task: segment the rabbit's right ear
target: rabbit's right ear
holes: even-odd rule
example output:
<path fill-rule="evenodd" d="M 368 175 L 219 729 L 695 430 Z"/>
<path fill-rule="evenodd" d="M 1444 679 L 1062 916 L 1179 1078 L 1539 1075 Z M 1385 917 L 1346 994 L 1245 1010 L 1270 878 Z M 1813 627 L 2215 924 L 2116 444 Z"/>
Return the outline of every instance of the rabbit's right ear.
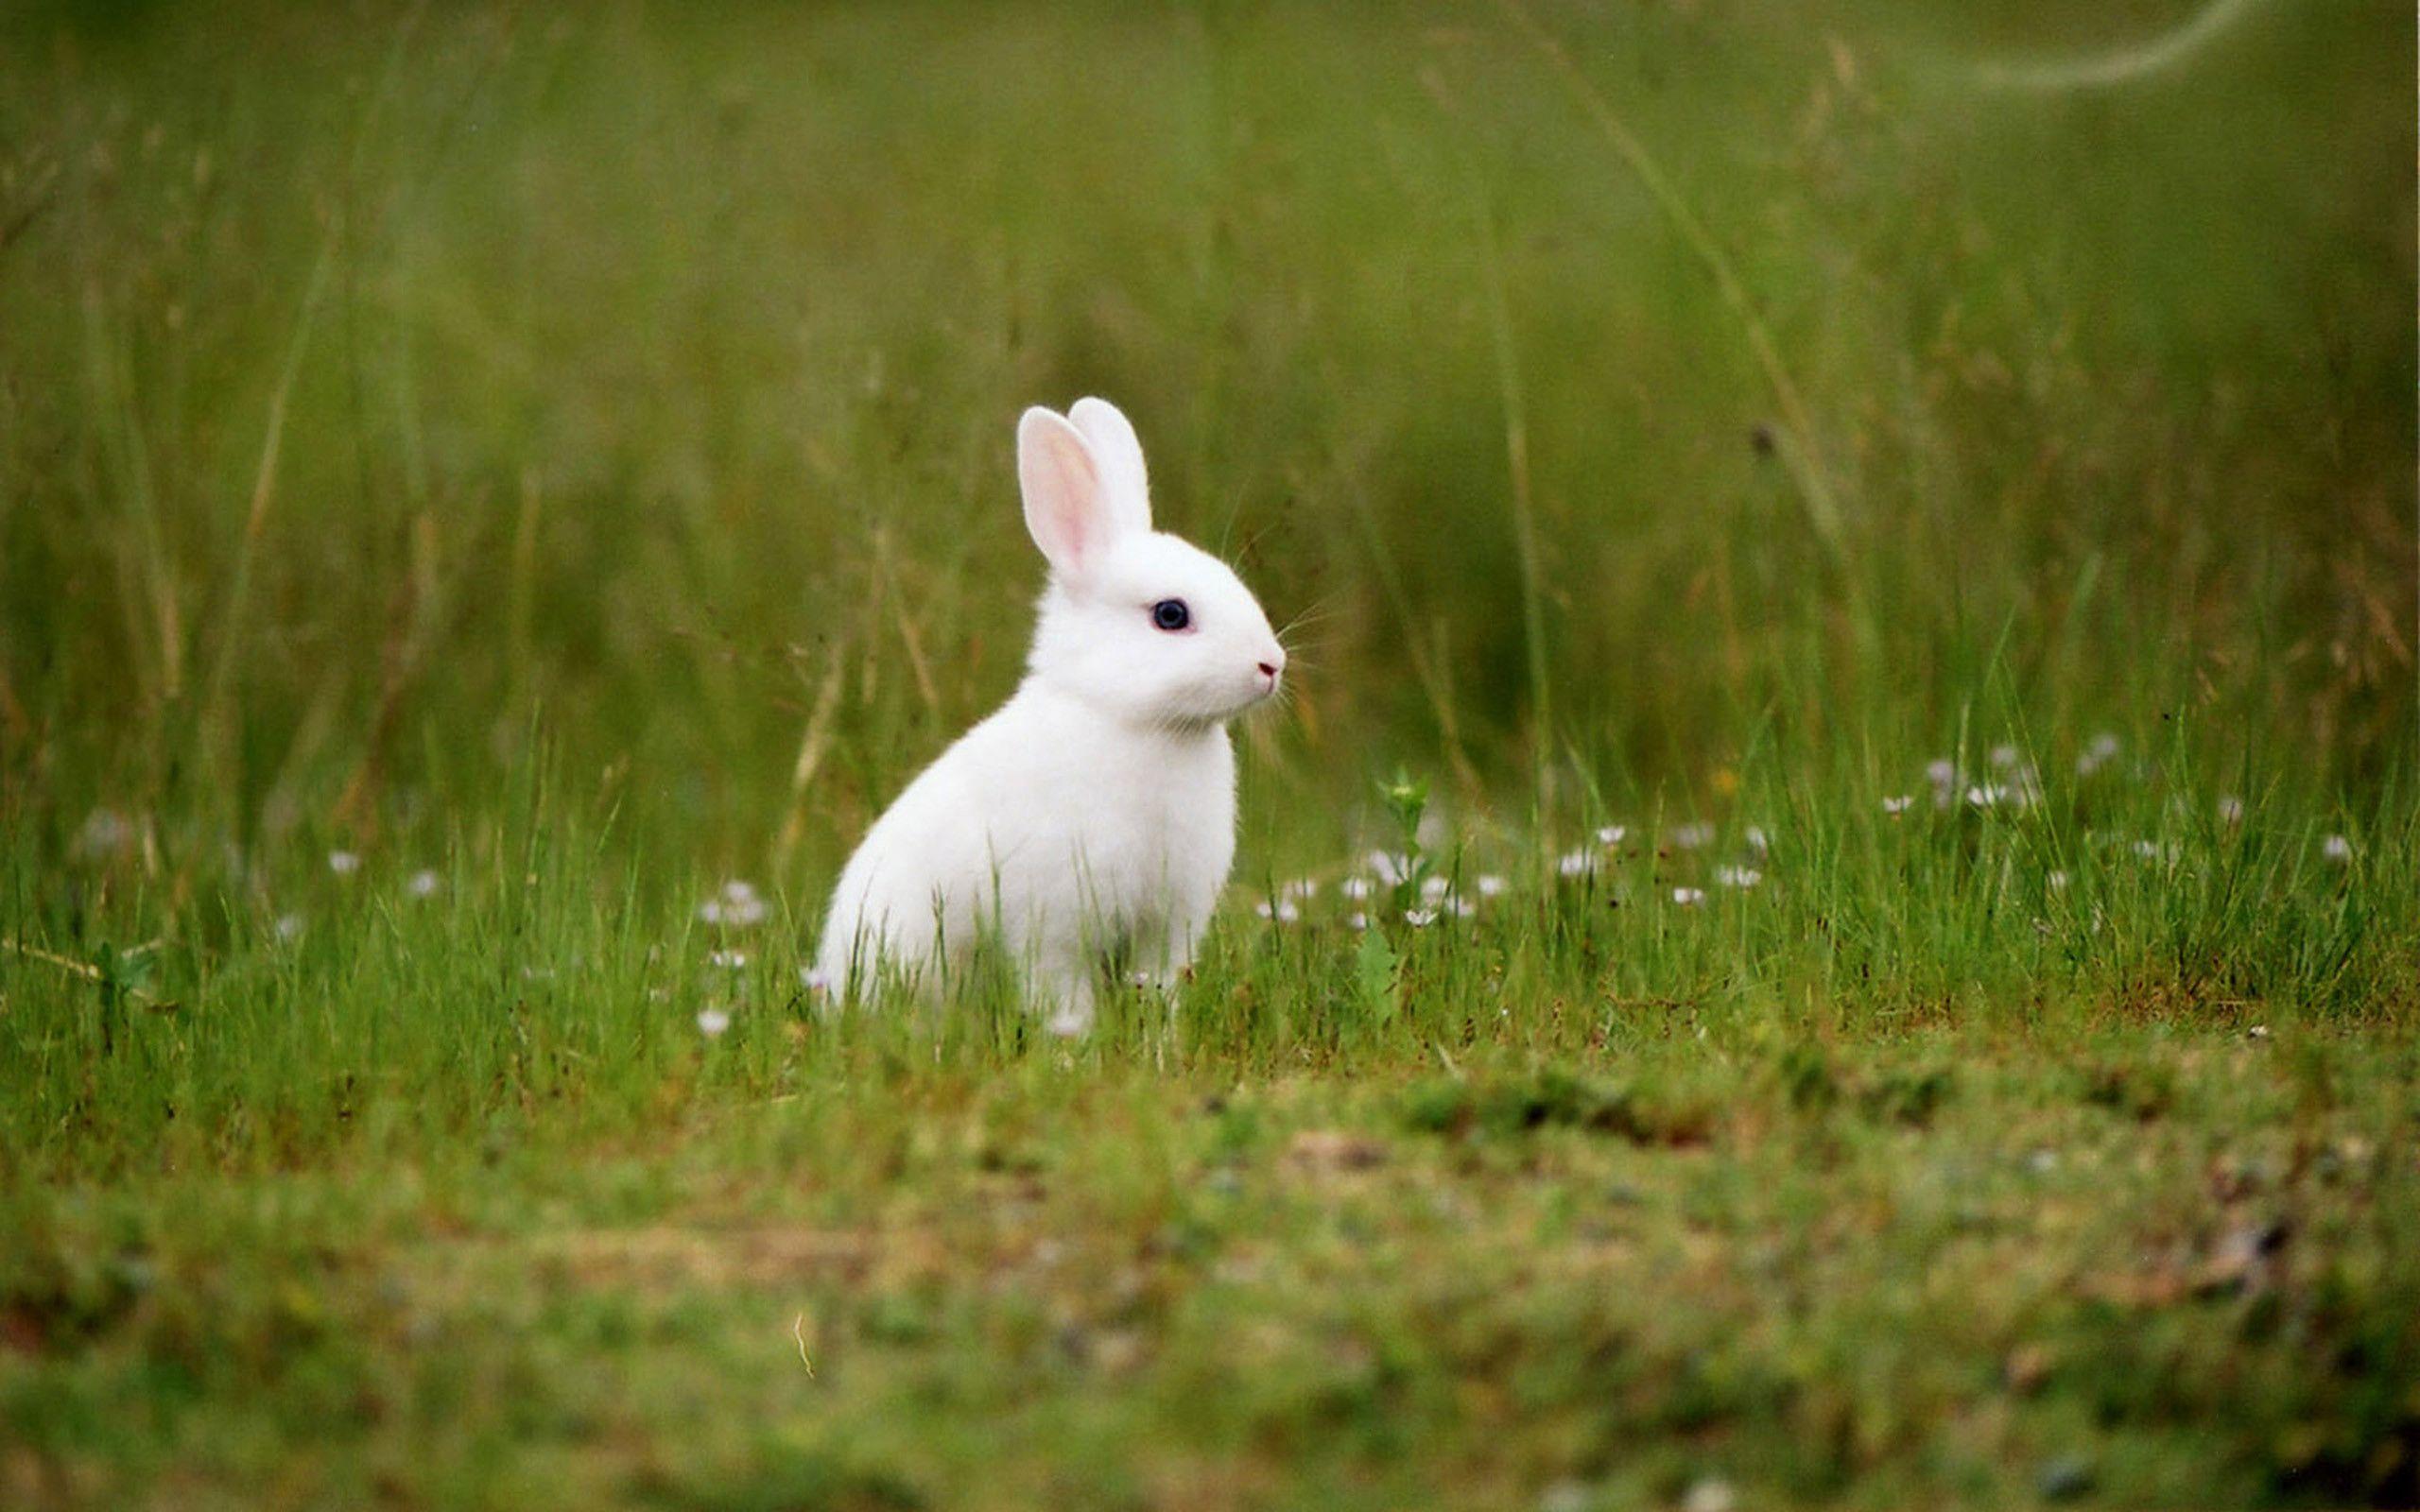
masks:
<path fill-rule="evenodd" d="M 1087 439 L 1067 419 L 1037 405 L 1025 411 L 1018 427 L 1018 466 L 1025 518 L 1033 541 L 1057 573 L 1071 579 L 1082 576 L 1119 533 L 1120 523 L 1111 506 L 1100 464 Z"/>

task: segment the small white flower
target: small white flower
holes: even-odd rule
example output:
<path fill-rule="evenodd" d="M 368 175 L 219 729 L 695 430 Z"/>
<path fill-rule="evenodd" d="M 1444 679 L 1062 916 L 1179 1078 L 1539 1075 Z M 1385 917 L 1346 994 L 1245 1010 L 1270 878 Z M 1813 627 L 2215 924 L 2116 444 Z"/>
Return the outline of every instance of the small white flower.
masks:
<path fill-rule="evenodd" d="M 2068 887 L 2070 878 L 2067 872 L 2062 869 L 2054 869 L 2047 873 L 2045 880 L 2047 887 L 2053 892 L 2064 892 Z"/>
<path fill-rule="evenodd" d="M 1366 899 L 1371 893 L 1374 885 L 1369 878 L 1356 875 L 1345 878 L 1339 885 L 1340 894 L 1348 900 L 1358 901 Z"/>
<path fill-rule="evenodd" d="M 830 996 L 833 986 L 830 976 L 821 970 L 811 966 L 802 968 L 799 973 L 803 988 L 811 996 Z"/>
<path fill-rule="evenodd" d="M 1381 881 L 1390 885 L 1397 885 L 1408 879 L 1411 872 L 1412 865 L 1410 858 L 1400 853 L 1374 850 L 1366 858 L 1370 869 Z"/>
<path fill-rule="evenodd" d="M 1994 747 L 1987 755 L 1992 765 L 2005 770 L 2016 767 L 2020 759 L 2020 753 L 2014 745 L 2002 744 Z"/>
<path fill-rule="evenodd" d="M 743 880 L 734 879 L 723 883 L 717 890 L 717 896 L 700 906 L 699 918 L 706 923 L 742 928 L 751 927 L 762 921 L 768 914 L 768 905 L 751 884 Z"/>
<path fill-rule="evenodd" d="M 1578 877 L 1592 873 L 1596 868 L 1597 858 L 1593 852 L 1585 850 L 1575 850 L 1564 853 L 1557 859 L 1558 872 L 1564 877 Z"/>
<path fill-rule="evenodd" d="M 1734 866 L 1725 866 L 1718 869 L 1717 879 L 1721 885 L 1740 889 L 1751 889 L 1759 885 L 1763 879 L 1762 872 L 1756 868 Z"/>
<path fill-rule="evenodd" d="M 1348 915 L 1346 921 L 1347 927 L 1354 932 L 1364 932 L 1370 927 L 1370 916 L 1364 911 L 1357 910 Z"/>
<path fill-rule="evenodd" d="M 1758 825 L 1749 825 L 1743 833 L 1743 840 L 1748 849 L 1760 855 L 1767 853 L 1771 848 L 1768 833 Z"/>
<path fill-rule="evenodd" d="M 434 896 L 441 886 L 441 880 L 436 870 L 424 868 L 411 874 L 406 884 L 406 894 L 415 899 L 425 899 Z"/>
<path fill-rule="evenodd" d="M 2322 846 L 2322 854 L 2328 861 L 2340 864 L 2349 863 L 2353 858 L 2354 851 L 2352 844 L 2346 836 L 2341 833 L 2331 833 L 2325 837 Z"/>
<path fill-rule="evenodd" d="M 2217 814 L 2222 823 L 2231 826 L 2239 824 L 2245 816 L 2245 806 L 2239 798 L 2229 795 L 2221 797 L 2217 804 Z"/>
<path fill-rule="evenodd" d="M 1927 764 L 1926 770 L 1929 782 L 1938 789 L 1950 789 L 1957 785 L 1959 774 L 1955 762 L 1948 758 L 1937 758 Z"/>
<path fill-rule="evenodd" d="M 1715 836 L 1714 825 L 1706 822 L 1699 821 L 1680 825 L 1671 833 L 1670 841 L 1675 847 L 1685 850 L 1697 850 L 1709 843 Z"/>
<path fill-rule="evenodd" d="M 1675 904 L 1685 907 L 1693 907 L 1703 903 L 1707 896 L 1703 889 L 1689 886 L 1677 886 L 1672 889 L 1671 900 Z"/>
<path fill-rule="evenodd" d="M 1457 896 L 1446 899 L 1443 905 L 1446 913 L 1455 918 L 1468 918 L 1476 916 L 1478 911 L 1478 904 L 1474 901 L 1465 897 Z"/>
<path fill-rule="evenodd" d="M 718 1038 L 727 1031 L 731 1023 L 730 1013 L 719 1007 L 709 1007 L 700 1011 L 696 1017 L 696 1023 L 701 1034 L 710 1040 Z"/>
<path fill-rule="evenodd" d="M 305 927 L 305 919 L 299 913 L 288 913 L 278 916 L 274 920 L 273 929 L 277 937 L 282 940 L 290 941 L 300 937 Z"/>
<path fill-rule="evenodd" d="M 2131 846 L 2132 852 L 2140 859 L 2153 862 L 2166 863 L 2174 861 L 2179 853 L 2177 846 L 2148 839 L 2136 839 Z"/>
<path fill-rule="evenodd" d="M 1507 879 L 1498 874 L 1481 874 L 1475 879 L 1476 889 L 1481 898 L 1494 898 L 1502 895 L 1508 886 Z"/>
<path fill-rule="evenodd" d="M 2076 769 L 2080 776 L 2090 776 L 2117 758 L 2122 747 L 2118 737 L 2112 732 L 2102 731 L 2094 736 L 2077 759 Z"/>
<path fill-rule="evenodd" d="M 1997 805 L 2009 797 L 2009 789 L 1998 784 L 1982 784 L 1968 787 L 1965 795 L 1967 803 L 1977 808 L 1988 808 Z"/>
<path fill-rule="evenodd" d="M 1296 902 L 1305 902 L 1315 898 L 1320 891 L 1320 884 L 1316 879 L 1305 878 L 1288 881 L 1281 885 L 1279 896 L 1284 899 Z"/>
<path fill-rule="evenodd" d="M 1690 1486 L 1682 1503 L 1682 1512 L 1733 1512 L 1737 1503 L 1736 1493 L 1729 1483 L 1718 1477 L 1705 1477 Z"/>
<path fill-rule="evenodd" d="M 134 826 L 120 813 L 106 807 L 98 807 L 90 812 L 72 845 L 72 852 L 79 858 L 108 857 L 124 853 L 133 847 L 136 833 Z"/>
<path fill-rule="evenodd" d="M 1299 919 L 1299 910 L 1293 902 L 1281 899 L 1275 901 L 1262 900 L 1254 904 L 1256 914 L 1263 919 L 1282 923 L 1292 923 Z"/>
<path fill-rule="evenodd" d="M 1610 848 L 1619 844 L 1626 838 L 1627 831 L 1626 826 L 1616 824 L 1599 827 L 1595 833 L 1595 837 L 1599 845 Z"/>
<path fill-rule="evenodd" d="M 717 968 L 732 971 L 739 971 L 747 966 L 749 958 L 744 952 L 729 949 L 717 949 L 708 955 L 710 964 Z"/>
<path fill-rule="evenodd" d="M 554 968 L 531 965 L 525 965 L 520 970 L 520 975 L 523 980 L 535 983 L 553 981 L 557 974 Z"/>
<path fill-rule="evenodd" d="M 1895 816 L 1905 814 L 1912 807 L 1913 798 L 1905 794 L 1884 797 L 1881 801 L 1882 810 L 1886 815 Z"/>
<path fill-rule="evenodd" d="M 362 862 L 358 854 L 348 850 L 338 850 L 330 851 L 327 857 L 327 864 L 330 870 L 339 876 L 349 876 L 357 872 Z"/>
<path fill-rule="evenodd" d="M 1445 876 L 1432 875 L 1424 879 L 1419 891 L 1424 901 L 1435 902 L 1443 898 L 1452 890 L 1452 884 Z"/>
<path fill-rule="evenodd" d="M 1434 908 L 1416 908 L 1407 910 L 1404 917 L 1406 922 L 1415 928 L 1425 928 L 1435 922 L 1438 917 L 1438 911 Z"/>

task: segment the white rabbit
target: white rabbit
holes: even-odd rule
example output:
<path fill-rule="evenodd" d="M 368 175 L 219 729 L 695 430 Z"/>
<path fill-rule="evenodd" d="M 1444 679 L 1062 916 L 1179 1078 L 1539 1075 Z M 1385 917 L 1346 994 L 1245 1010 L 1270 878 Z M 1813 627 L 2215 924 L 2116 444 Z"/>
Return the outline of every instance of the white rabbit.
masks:
<path fill-rule="evenodd" d="M 1276 692 L 1287 657 L 1258 603 L 1228 566 L 1185 541 L 1152 530 L 1145 459 L 1132 425 L 1112 404 L 1087 397 L 1063 417 L 1037 406 L 1018 423 L 1018 467 L 1026 524 L 1050 569 L 1023 682 L 1011 697 L 915 778 L 873 825 L 841 873 L 821 935 L 817 968 L 833 992 L 867 991 L 882 965 L 922 977 L 993 929 L 1022 963 L 1029 996 L 1056 1034 L 1087 1030 L 1102 964 L 1113 956 L 1160 986 L 1190 963 L 1229 870 L 1235 847 L 1235 762 L 1225 724 Z"/>

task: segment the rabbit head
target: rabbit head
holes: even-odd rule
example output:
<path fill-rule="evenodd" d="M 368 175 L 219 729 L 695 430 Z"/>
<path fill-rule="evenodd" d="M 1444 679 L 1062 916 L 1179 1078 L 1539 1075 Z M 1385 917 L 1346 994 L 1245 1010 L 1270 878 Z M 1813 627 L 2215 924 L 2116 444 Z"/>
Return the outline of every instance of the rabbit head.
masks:
<path fill-rule="evenodd" d="M 1184 541 L 1152 530 L 1144 456 L 1132 427 L 1113 404 L 1087 397 L 1063 417 L 1041 406 L 1025 411 L 1018 429 L 1018 463 L 1026 523 L 1051 570 L 1027 669 L 1029 677 L 1120 716 L 1172 727 L 1210 726 L 1230 719 L 1276 692 L 1287 657 L 1256 599 L 1225 564 Z"/>

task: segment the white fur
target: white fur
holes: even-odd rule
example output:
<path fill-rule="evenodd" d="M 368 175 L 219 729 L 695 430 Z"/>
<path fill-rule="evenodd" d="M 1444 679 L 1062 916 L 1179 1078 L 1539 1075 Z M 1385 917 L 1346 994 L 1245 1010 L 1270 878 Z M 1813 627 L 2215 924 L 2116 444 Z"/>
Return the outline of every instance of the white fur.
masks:
<path fill-rule="evenodd" d="M 1179 539 L 1151 531 L 1147 470 L 1132 427 L 1113 404 L 1088 397 L 1063 417 L 1036 406 L 1019 423 L 1019 473 L 1028 529 L 1051 567 L 1023 683 L 1005 706 L 975 727 L 909 783 L 866 835 L 837 885 L 820 944 L 818 967 L 836 990 L 864 991 L 886 966 L 927 981 L 934 965 L 956 960 L 993 928 L 1023 963 L 1030 994 L 1060 1033 L 1088 1028 L 1100 963 L 1113 954 L 1162 985 L 1190 962 L 1225 881 L 1234 852 L 1235 765 L 1225 724 L 1275 691 L 1286 657 L 1255 599 L 1226 565 Z M 1171 633 L 1152 624 L 1152 606 L 1172 597 L 1187 604 L 1192 626 Z"/>

